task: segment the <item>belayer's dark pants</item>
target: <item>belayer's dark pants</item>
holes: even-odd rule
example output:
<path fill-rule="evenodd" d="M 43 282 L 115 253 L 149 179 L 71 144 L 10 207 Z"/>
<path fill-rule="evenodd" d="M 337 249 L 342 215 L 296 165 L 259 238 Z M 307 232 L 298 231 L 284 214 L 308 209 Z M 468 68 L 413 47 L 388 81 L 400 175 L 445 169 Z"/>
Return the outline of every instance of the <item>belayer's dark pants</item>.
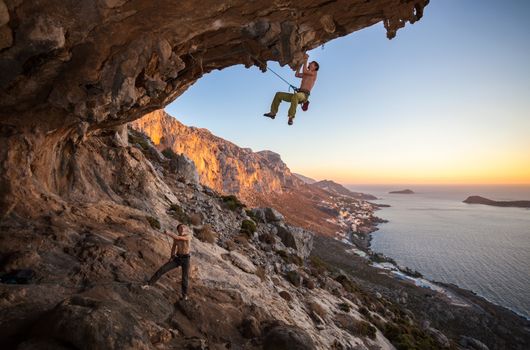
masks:
<path fill-rule="evenodd" d="M 151 285 L 155 284 L 159 278 L 169 271 L 179 267 L 180 265 L 182 268 L 182 294 L 187 296 L 189 275 L 190 263 L 190 254 L 187 255 L 177 255 L 172 259 L 168 262 L 159 268 L 151 278 L 148 283 Z"/>

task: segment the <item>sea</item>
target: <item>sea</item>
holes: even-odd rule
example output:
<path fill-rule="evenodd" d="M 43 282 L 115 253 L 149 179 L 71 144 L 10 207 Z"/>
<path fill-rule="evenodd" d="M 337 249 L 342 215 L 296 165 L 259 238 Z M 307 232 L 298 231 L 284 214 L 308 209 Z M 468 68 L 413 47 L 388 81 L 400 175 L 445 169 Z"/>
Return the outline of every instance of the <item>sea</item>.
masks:
<path fill-rule="evenodd" d="M 389 221 L 379 225 L 379 230 L 372 235 L 371 249 L 394 259 L 400 265 L 419 271 L 429 280 L 455 284 L 462 288 L 470 290 L 492 302 L 510 309 L 530 320 L 530 209 L 497 207 L 475 204 L 467 204 L 462 201 L 472 195 L 478 195 L 495 200 L 530 200 L 530 186 L 444 186 L 348 185 L 349 190 L 372 194 L 379 199 L 372 202 L 391 205 L 378 211 L 376 215 Z M 389 191 L 401 190 L 406 188 L 413 190 L 415 194 L 389 194 Z"/>

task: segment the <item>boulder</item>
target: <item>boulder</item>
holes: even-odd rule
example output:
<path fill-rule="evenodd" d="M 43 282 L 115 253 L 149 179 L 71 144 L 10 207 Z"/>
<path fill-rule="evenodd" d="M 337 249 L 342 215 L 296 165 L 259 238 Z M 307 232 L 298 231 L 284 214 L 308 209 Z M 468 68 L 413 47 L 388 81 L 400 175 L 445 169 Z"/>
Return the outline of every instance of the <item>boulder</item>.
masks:
<path fill-rule="evenodd" d="M 260 328 L 259 322 L 256 318 L 252 316 L 249 316 L 243 320 L 240 326 L 241 335 L 245 338 L 249 339 L 259 337 L 261 333 Z"/>
<path fill-rule="evenodd" d="M 181 181 L 185 183 L 195 184 L 199 184 L 199 177 L 197 169 L 194 162 L 185 155 L 183 154 L 176 154 L 170 161 L 170 166 L 171 170 L 177 174 L 177 178 Z"/>
<path fill-rule="evenodd" d="M 460 345 L 469 349 L 478 350 L 489 350 L 488 346 L 485 345 L 485 344 L 478 340 L 474 338 L 466 336 L 461 336 L 460 341 L 459 340 Z"/>
<path fill-rule="evenodd" d="M 270 208 L 266 207 L 268 208 L 255 208 L 251 209 L 252 215 L 258 222 L 265 223 L 269 223 L 273 224 L 281 222 L 285 220 L 284 216 L 274 208 Z"/>
<path fill-rule="evenodd" d="M 264 337 L 263 348 L 265 350 L 312 350 L 316 348 L 310 336 L 302 329 L 294 326 L 284 325 L 277 325 L 268 330 Z"/>
<path fill-rule="evenodd" d="M 309 256 L 313 247 L 313 233 L 304 229 L 284 224 L 280 224 L 276 226 L 278 230 L 277 236 L 278 235 L 285 246 L 290 247 L 296 250 L 297 254 L 301 257 L 305 259 Z"/>
<path fill-rule="evenodd" d="M 279 212 L 273 208 L 264 208 L 265 217 L 267 221 L 267 222 L 272 223 L 283 221 L 285 220 L 284 216 Z"/>
<path fill-rule="evenodd" d="M 126 348 L 143 349 L 151 349 L 151 344 L 149 338 L 138 321 L 138 316 L 131 313 L 128 309 L 110 302 L 105 302 L 90 298 L 74 296 L 65 300 L 39 321 L 31 330 L 31 334 L 37 336 L 43 335 L 78 349 L 122 349 Z"/>
<path fill-rule="evenodd" d="M 248 273 L 255 273 L 257 269 L 255 265 L 245 256 L 235 251 L 231 251 L 230 254 L 230 258 L 233 264 L 242 270 Z"/>
<path fill-rule="evenodd" d="M 440 331 L 434 328 L 430 327 L 426 329 L 426 333 L 432 336 L 436 341 L 442 348 L 449 348 L 451 345 L 449 339 Z"/>
<path fill-rule="evenodd" d="M 318 300 L 315 298 L 308 301 L 307 305 L 313 318 L 318 321 L 322 320 L 322 324 L 324 319 L 326 319 L 328 315 L 328 311 L 326 307 Z M 319 317 L 315 317 L 315 316 L 315 315 Z"/>

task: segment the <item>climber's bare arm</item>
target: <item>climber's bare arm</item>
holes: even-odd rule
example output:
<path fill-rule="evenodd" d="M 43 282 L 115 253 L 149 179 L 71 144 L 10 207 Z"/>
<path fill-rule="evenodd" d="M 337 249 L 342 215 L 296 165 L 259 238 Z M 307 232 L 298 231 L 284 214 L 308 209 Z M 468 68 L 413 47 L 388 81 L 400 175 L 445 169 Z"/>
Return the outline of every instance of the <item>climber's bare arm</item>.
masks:
<path fill-rule="evenodd" d="M 315 72 L 311 71 L 307 63 L 309 57 L 306 53 L 304 56 L 304 62 L 302 66 L 303 67 L 303 71 L 302 75 L 305 76 L 314 76 L 315 74 Z"/>
<path fill-rule="evenodd" d="M 176 236 L 179 237 L 175 240 L 186 241 L 190 241 L 191 239 L 191 235 L 186 234 L 188 235 Z"/>
<path fill-rule="evenodd" d="M 191 238 L 191 236 L 189 235 L 177 235 L 169 231 L 164 231 L 165 235 L 166 234 L 175 240 L 178 241 L 190 240 Z"/>
<path fill-rule="evenodd" d="M 191 240 L 191 235 L 177 235 L 169 231 L 167 231 L 163 232 L 172 238 L 176 241 L 187 241 Z"/>

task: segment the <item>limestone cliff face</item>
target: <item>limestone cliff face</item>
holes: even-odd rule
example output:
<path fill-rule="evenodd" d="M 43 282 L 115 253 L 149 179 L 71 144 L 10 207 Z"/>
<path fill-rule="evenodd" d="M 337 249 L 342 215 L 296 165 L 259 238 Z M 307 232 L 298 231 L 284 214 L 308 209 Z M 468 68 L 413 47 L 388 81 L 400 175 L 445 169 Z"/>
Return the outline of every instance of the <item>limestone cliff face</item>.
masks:
<path fill-rule="evenodd" d="M 278 154 L 270 151 L 253 152 L 247 148 L 242 148 L 230 142 L 211 134 L 209 130 L 185 126 L 162 110 L 157 110 L 131 123 L 134 128 L 145 133 L 150 137 L 160 150 L 170 148 L 177 153 L 182 153 L 195 162 L 202 183 L 220 192 L 238 195 L 246 199 L 251 199 L 253 194 L 280 193 L 287 188 L 292 188 L 303 184 L 300 180 L 294 176 Z"/>

